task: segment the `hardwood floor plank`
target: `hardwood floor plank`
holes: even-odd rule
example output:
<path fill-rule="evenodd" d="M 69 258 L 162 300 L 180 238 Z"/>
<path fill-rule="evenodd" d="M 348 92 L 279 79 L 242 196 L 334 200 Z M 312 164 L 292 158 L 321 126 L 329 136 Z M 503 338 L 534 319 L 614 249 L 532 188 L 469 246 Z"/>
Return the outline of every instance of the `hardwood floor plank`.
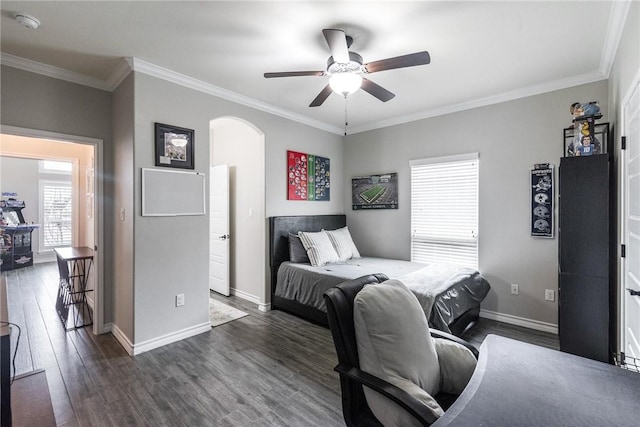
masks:
<path fill-rule="evenodd" d="M 75 416 L 71 402 L 67 393 L 63 378 L 61 373 L 57 366 L 46 369 L 47 379 L 48 385 L 55 417 L 58 425 L 70 423 L 72 425 L 77 422 Z"/>

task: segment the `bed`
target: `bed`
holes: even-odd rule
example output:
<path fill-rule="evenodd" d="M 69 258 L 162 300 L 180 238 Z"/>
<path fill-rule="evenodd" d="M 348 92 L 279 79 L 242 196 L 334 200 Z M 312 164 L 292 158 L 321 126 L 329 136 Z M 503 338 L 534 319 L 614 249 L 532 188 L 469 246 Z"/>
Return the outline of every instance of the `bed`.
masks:
<path fill-rule="evenodd" d="M 315 267 L 308 263 L 291 262 L 289 248 L 290 235 L 296 235 L 299 231 L 312 232 L 341 229 L 346 226 L 346 215 L 314 215 L 310 216 L 278 216 L 269 218 L 270 240 L 269 244 L 271 277 L 271 308 L 285 311 L 324 326 L 328 326 L 323 296 L 328 289 L 344 281 L 369 274 L 380 273 L 390 278 L 398 278 L 415 293 L 429 318 L 430 326 L 460 336 L 478 320 L 480 309 L 480 304 L 490 289 L 490 285 L 477 270 L 442 264 L 420 264 L 407 261 L 368 257 L 356 258 Z"/>

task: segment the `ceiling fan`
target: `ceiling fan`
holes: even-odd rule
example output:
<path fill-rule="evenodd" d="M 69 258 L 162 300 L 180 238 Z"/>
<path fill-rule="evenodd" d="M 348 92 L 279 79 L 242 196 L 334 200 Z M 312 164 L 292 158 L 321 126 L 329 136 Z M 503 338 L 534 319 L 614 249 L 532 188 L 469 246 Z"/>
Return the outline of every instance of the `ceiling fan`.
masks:
<path fill-rule="evenodd" d="M 430 54 L 426 51 L 370 62 L 363 65 L 363 56 L 349 50 L 354 38 L 346 35 L 343 30 L 335 29 L 323 29 L 323 34 L 329 47 L 331 55 L 327 61 L 327 71 L 301 71 L 264 73 L 265 78 L 308 76 L 331 76 L 329 83 L 311 103 L 309 107 L 316 107 L 322 105 L 332 92 L 347 96 L 361 88 L 383 102 L 387 102 L 396 95 L 368 79 L 363 77 L 362 74 L 370 74 L 381 71 L 430 64 Z"/>

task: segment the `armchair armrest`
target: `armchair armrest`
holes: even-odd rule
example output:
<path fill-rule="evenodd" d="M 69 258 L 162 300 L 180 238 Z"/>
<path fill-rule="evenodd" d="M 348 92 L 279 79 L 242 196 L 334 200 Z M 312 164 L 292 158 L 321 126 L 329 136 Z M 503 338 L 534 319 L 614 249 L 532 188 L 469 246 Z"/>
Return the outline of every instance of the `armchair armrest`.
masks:
<path fill-rule="evenodd" d="M 479 356 L 479 352 L 477 348 L 468 342 L 460 338 L 448 333 L 438 330 L 430 328 L 430 333 L 432 337 L 437 338 L 441 338 L 449 340 L 457 343 L 467 348 L 472 352 L 477 360 Z"/>
<path fill-rule="evenodd" d="M 355 367 L 348 368 L 338 365 L 333 369 L 338 373 L 347 377 L 387 397 L 407 411 L 425 426 L 429 426 L 438 419 L 425 405 L 403 390 L 396 386 L 378 377 L 374 376 Z"/>

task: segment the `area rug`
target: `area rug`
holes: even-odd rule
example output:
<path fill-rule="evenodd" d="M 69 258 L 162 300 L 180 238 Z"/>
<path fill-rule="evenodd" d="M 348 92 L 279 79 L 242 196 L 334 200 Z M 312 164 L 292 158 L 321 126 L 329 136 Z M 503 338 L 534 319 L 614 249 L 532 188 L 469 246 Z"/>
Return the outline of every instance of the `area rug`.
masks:
<path fill-rule="evenodd" d="M 242 311 L 232 307 L 228 305 L 218 301 L 210 298 L 209 307 L 211 326 L 214 327 L 227 323 L 231 321 L 239 319 L 248 315 L 248 313 Z"/>

